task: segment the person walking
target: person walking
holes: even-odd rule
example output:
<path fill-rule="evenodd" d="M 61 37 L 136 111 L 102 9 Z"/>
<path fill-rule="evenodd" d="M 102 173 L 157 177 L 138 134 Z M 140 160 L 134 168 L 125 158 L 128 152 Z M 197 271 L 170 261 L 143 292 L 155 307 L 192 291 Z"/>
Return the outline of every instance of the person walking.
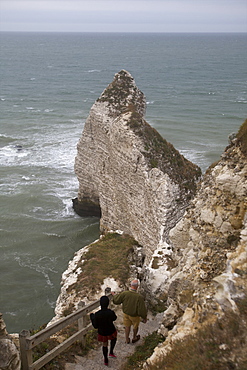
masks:
<path fill-rule="evenodd" d="M 98 329 L 98 341 L 102 343 L 102 348 L 104 359 L 104 364 L 108 367 L 108 340 L 110 340 L 110 348 L 109 357 L 115 358 L 116 356 L 113 351 L 115 347 L 117 339 L 117 331 L 113 323 L 117 318 L 117 317 L 114 311 L 108 308 L 109 302 L 109 298 L 106 296 L 102 296 L 100 299 L 101 310 L 97 311 L 95 314 L 91 313 L 90 318 L 94 328 Z"/>
<path fill-rule="evenodd" d="M 117 294 L 114 292 L 112 292 L 113 298 L 113 303 L 117 305 L 122 304 L 123 316 L 123 322 L 125 329 L 125 333 L 126 343 L 130 344 L 130 337 L 129 339 L 130 334 L 131 326 L 133 326 L 133 336 L 132 343 L 136 343 L 140 339 L 140 335 L 137 335 L 141 318 L 143 323 L 147 323 L 147 310 L 145 304 L 144 299 L 137 291 L 139 284 L 138 280 L 136 279 L 131 282 L 129 290 Z"/>

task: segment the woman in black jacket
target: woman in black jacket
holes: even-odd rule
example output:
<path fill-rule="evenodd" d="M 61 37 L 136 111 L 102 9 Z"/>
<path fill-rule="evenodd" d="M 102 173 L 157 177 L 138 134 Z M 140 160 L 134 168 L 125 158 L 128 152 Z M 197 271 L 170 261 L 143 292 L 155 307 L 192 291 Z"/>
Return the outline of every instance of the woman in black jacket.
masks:
<path fill-rule="evenodd" d="M 109 357 L 116 357 L 113 351 L 117 340 L 117 331 L 113 323 L 117 318 L 115 312 L 108 308 L 109 302 L 109 298 L 106 296 L 102 296 L 100 299 L 101 310 L 98 311 L 94 314 L 90 314 L 90 316 L 93 326 L 98 329 L 98 341 L 103 343 L 102 349 L 104 357 L 104 364 L 108 367 L 108 340 L 110 340 L 110 350 Z"/>

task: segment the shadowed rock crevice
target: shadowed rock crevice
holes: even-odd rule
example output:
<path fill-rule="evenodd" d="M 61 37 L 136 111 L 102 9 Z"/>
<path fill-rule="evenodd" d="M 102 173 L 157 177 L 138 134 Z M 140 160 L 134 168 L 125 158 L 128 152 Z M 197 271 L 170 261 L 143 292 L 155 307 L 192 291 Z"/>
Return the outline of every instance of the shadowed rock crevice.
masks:
<path fill-rule="evenodd" d="M 86 196 L 84 199 L 79 202 L 78 203 L 78 198 L 76 198 L 72 200 L 73 204 L 73 208 L 74 210 L 79 216 L 84 217 L 90 216 L 101 217 L 101 210 L 99 204 L 99 202 L 95 201 L 94 203 L 91 199 L 87 199 Z"/>

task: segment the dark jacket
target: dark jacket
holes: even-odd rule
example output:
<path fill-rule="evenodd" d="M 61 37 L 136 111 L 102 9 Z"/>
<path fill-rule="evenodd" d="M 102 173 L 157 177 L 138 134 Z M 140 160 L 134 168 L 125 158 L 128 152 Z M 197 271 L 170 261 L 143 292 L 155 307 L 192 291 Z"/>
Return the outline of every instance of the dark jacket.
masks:
<path fill-rule="evenodd" d="M 94 327 L 94 328 L 98 329 L 98 334 L 105 336 L 107 336 L 113 334 L 116 330 L 116 329 L 113 323 L 117 318 L 115 312 L 110 309 L 107 308 L 109 303 L 109 298 L 106 296 L 102 296 L 100 299 L 101 310 L 97 311 L 95 314 L 91 313 L 90 316 L 91 321 Z"/>
<path fill-rule="evenodd" d="M 122 303 L 122 309 L 124 313 L 128 315 L 133 317 L 137 317 L 138 316 L 144 318 L 142 319 L 146 319 L 147 315 L 147 309 L 146 309 L 143 297 L 140 294 L 133 290 L 128 290 L 130 291 L 125 291 L 118 294 L 113 297 L 113 303 L 117 305 Z"/>
<path fill-rule="evenodd" d="M 90 317 L 94 328 L 98 329 L 98 334 L 105 336 L 107 336 L 113 334 L 116 330 L 116 329 L 113 323 L 117 318 L 115 312 L 110 309 L 106 308 L 105 308 L 98 311 L 94 314 L 91 314 Z"/>

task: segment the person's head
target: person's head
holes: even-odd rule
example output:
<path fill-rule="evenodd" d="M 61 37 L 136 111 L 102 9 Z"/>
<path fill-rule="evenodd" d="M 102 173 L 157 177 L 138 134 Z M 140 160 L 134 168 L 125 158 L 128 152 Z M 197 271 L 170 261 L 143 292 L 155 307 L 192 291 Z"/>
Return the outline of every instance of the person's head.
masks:
<path fill-rule="evenodd" d="M 108 307 L 109 303 L 109 298 L 106 296 L 102 296 L 100 299 L 100 304 L 102 309 L 106 309 Z"/>
<path fill-rule="evenodd" d="M 130 285 L 131 289 L 137 290 L 139 285 L 139 283 L 137 279 L 133 279 L 135 280 L 132 280 Z"/>

